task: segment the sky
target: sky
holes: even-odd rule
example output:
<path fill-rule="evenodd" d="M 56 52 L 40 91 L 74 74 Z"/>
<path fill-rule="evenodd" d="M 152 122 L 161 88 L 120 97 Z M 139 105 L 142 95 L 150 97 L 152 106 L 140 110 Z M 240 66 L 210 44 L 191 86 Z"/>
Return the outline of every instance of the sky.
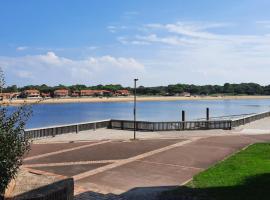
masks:
<path fill-rule="evenodd" d="M 68 85 L 77 84 L 95 85 L 100 84 L 121 84 L 125 86 L 132 86 L 134 78 L 139 78 L 138 85 L 155 86 L 182 83 L 199 85 L 250 82 L 254 82 L 264 85 L 270 84 L 269 76 L 270 72 L 270 0 L 132 0 L 10 0 L 0 0 L 0 66 L 5 73 L 7 86 L 15 84 L 19 86 L 42 84 L 52 85 L 64 84 Z"/>

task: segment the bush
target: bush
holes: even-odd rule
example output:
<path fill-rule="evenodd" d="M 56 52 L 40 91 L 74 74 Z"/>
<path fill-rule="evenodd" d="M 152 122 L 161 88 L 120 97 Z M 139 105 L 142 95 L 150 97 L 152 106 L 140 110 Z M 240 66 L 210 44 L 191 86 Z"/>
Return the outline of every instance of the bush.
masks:
<path fill-rule="evenodd" d="M 31 107 L 24 105 L 17 108 L 7 107 L 0 107 L 0 194 L 3 195 L 9 183 L 16 175 L 19 168 L 22 163 L 22 159 L 24 154 L 30 149 L 30 142 L 28 138 L 24 136 L 24 131 L 25 124 L 31 114 Z"/>

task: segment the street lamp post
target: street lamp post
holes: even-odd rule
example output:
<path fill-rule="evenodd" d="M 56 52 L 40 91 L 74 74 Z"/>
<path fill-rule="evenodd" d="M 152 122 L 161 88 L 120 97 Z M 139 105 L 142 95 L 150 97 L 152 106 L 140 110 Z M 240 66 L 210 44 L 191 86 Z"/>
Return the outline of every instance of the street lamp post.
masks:
<path fill-rule="evenodd" d="M 134 117 L 134 141 L 136 138 L 136 82 L 138 81 L 137 77 L 135 80 L 134 78 L 134 113 L 133 111 Z"/>

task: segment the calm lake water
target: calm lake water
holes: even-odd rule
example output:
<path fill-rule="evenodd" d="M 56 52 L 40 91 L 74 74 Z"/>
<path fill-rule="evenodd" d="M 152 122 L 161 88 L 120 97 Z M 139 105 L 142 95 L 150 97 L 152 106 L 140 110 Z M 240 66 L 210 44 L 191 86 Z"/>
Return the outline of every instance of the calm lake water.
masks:
<path fill-rule="evenodd" d="M 181 119 L 181 110 L 186 110 L 186 120 L 192 120 L 205 117 L 206 106 L 210 108 L 210 117 L 242 114 L 263 112 L 270 110 L 270 99 L 261 99 L 259 100 L 199 100 L 191 101 L 193 100 L 179 101 L 169 101 L 137 102 L 137 120 L 160 121 L 177 121 Z M 57 104 L 41 104 L 33 106 L 33 115 L 27 125 L 28 128 L 32 128 L 71 123 L 108 119 L 133 119 L 133 102 L 107 102 L 105 103 L 79 103 Z"/>

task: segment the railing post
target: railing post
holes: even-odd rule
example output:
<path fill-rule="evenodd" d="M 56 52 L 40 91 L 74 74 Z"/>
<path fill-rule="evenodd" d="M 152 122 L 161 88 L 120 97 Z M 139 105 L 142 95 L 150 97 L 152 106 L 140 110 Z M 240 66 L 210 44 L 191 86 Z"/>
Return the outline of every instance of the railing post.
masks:
<path fill-rule="evenodd" d="M 124 123 L 125 122 L 121 121 L 121 128 L 123 131 L 124 127 Z M 135 126 L 135 122 L 134 125 Z M 135 128 L 136 127 L 134 127 L 134 128 Z"/>
<path fill-rule="evenodd" d="M 94 131 L 96 131 L 97 126 L 96 125 L 96 121 L 94 124 Z"/>
<path fill-rule="evenodd" d="M 79 125 L 77 123 L 76 128 L 76 133 L 80 132 L 79 131 Z"/>
<path fill-rule="evenodd" d="M 56 128 L 53 128 L 53 132 L 52 137 L 55 137 L 56 133 Z"/>
<path fill-rule="evenodd" d="M 182 123 L 182 130 L 185 130 L 186 128 L 186 122 L 184 120 Z"/>
<path fill-rule="evenodd" d="M 206 108 L 206 119 L 208 122 L 210 117 L 209 116 L 209 108 Z"/>
<path fill-rule="evenodd" d="M 206 125 L 206 129 L 209 129 L 209 117 L 210 119 L 209 114 L 209 109 L 207 106 L 206 111 L 206 121 L 207 119 Z"/>
<path fill-rule="evenodd" d="M 108 124 L 107 128 L 112 129 L 112 121 L 111 119 L 108 123 Z"/>

